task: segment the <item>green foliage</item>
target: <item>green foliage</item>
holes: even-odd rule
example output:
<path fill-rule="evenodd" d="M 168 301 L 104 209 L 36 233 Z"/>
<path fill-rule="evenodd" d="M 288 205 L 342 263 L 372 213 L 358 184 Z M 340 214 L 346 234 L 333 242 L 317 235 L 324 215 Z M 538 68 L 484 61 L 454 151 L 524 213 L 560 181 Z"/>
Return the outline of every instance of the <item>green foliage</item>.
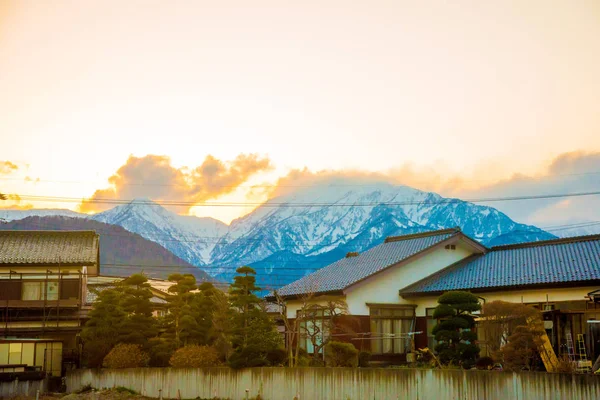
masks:
<path fill-rule="evenodd" d="M 193 344 L 205 345 L 210 344 L 211 315 L 213 311 L 210 303 L 206 304 L 206 296 L 202 290 L 200 293 L 191 293 L 197 288 L 196 283 L 196 278 L 192 275 L 173 274 L 169 276 L 169 281 L 176 283 L 169 288 L 169 292 L 173 294 L 168 300 L 167 308 L 169 312 L 165 317 L 163 323 L 166 330 L 164 338 L 171 341 L 175 348 Z"/>
<path fill-rule="evenodd" d="M 120 341 L 126 343 L 139 344 L 143 346 L 147 345 L 148 339 L 157 335 L 156 321 L 152 315 L 152 304 L 150 300 L 153 296 L 150 290 L 147 277 L 141 274 L 134 274 L 120 283 L 122 293 L 121 304 L 123 309 L 127 314 L 127 318 L 123 321 L 122 328 L 122 335 Z"/>
<path fill-rule="evenodd" d="M 358 366 L 362 368 L 368 368 L 370 365 L 370 361 L 372 356 L 370 352 L 362 351 L 360 351 L 358 357 Z"/>
<path fill-rule="evenodd" d="M 180 368 L 187 367 L 193 368 L 202 367 L 212 367 L 220 364 L 218 351 L 212 347 L 208 346 L 188 345 L 177 350 L 172 356 L 169 362 L 171 366 Z"/>
<path fill-rule="evenodd" d="M 482 370 L 490 370 L 493 366 L 495 364 L 494 360 L 490 357 L 489 356 L 485 356 L 477 359 L 475 365 L 477 369 Z"/>
<path fill-rule="evenodd" d="M 449 317 L 457 315 L 456 314 L 456 310 L 451 306 L 447 304 L 440 304 L 434 309 L 433 318 L 437 319 Z"/>
<path fill-rule="evenodd" d="M 472 330 L 475 324 L 474 318 L 470 313 L 481 309 L 478 298 L 474 295 L 468 292 L 456 291 L 458 292 L 448 292 L 442 295 L 438 300 L 439 304 L 434 311 L 434 317 L 441 319 L 432 331 L 438 343 L 435 348 L 439 359 L 442 364 L 460 365 L 464 368 L 470 369 L 474 366 L 480 350 L 476 343 L 477 339 L 476 333 Z"/>
<path fill-rule="evenodd" d="M 276 349 L 283 348 L 282 338 L 276 329 L 274 322 L 261 306 L 261 301 L 254 293 L 261 289 L 255 285 L 255 271 L 249 267 L 241 267 L 237 269 L 238 275 L 234 277 L 234 282 L 231 286 L 229 299 L 231 307 L 231 341 L 234 351 L 229 360 L 229 365 L 235 368 L 239 368 L 272 365 L 273 360 L 269 358 L 269 353 Z"/>
<path fill-rule="evenodd" d="M 359 362 L 358 351 L 351 343 L 347 343 L 331 341 L 325 346 L 325 357 L 326 365 L 332 367 L 357 367 Z"/>
<path fill-rule="evenodd" d="M 100 367 L 105 357 L 117 343 L 128 343 L 141 345 L 144 349 L 148 349 L 148 339 L 154 337 L 158 334 L 156 321 L 152 316 L 152 305 L 150 301 L 152 294 L 146 277 L 141 274 L 135 274 L 121 282 L 116 287 L 102 288 L 96 289 L 97 299 L 90 314 L 90 318 L 82 331 L 82 338 L 84 342 L 84 363 L 90 367 Z"/>
<path fill-rule="evenodd" d="M 100 367 L 105 357 L 115 345 L 119 342 L 123 332 L 123 323 L 127 315 L 121 304 L 122 294 L 119 290 L 110 288 L 99 291 L 96 291 L 97 299 L 92 310 L 90 312 L 90 317 L 82 331 L 81 336 L 84 342 L 84 363 L 89 367 Z"/>
<path fill-rule="evenodd" d="M 141 345 L 131 344 L 119 344 L 113 348 L 104 359 L 103 363 L 103 367 L 108 368 L 131 368 L 144 367 L 148 365 L 150 358 L 148 354 L 142 350 Z"/>
<path fill-rule="evenodd" d="M 119 393 L 124 393 L 132 395 L 137 395 L 138 393 L 132 389 L 121 386 L 119 386 L 113 389 Z"/>

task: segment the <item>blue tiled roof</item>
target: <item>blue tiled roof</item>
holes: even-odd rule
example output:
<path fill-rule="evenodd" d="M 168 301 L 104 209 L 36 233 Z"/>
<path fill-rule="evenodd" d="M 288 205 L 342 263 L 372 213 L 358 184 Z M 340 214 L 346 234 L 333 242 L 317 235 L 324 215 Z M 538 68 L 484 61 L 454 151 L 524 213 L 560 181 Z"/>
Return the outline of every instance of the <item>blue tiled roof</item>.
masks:
<path fill-rule="evenodd" d="M 409 235 L 393 238 L 388 238 L 386 242 L 358 255 L 342 259 L 296 281 L 281 288 L 278 293 L 283 296 L 291 296 L 309 293 L 322 293 L 342 290 L 368 277 L 408 258 L 445 240 L 460 233 L 458 229 L 444 230 L 413 235 Z"/>
<path fill-rule="evenodd" d="M 420 294 L 440 292 L 455 290 L 465 290 L 563 283 L 600 280 L 600 235 L 554 240 L 518 245 L 496 247 L 483 255 L 468 259 L 438 273 L 424 279 L 401 290 L 401 294 Z"/>

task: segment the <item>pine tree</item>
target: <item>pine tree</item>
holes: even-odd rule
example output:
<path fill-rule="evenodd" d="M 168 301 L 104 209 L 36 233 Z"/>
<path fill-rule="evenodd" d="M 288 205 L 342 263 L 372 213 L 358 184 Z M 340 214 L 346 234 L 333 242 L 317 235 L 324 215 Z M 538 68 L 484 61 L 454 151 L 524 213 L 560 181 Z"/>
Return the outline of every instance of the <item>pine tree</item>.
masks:
<path fill-rule="evenodd" d="M 123 335 L 123 323 L 127 315 L 122 306 L 122 292 L 114 288 L 108 288 L 100 291 L 96 290 L 97 299 L 89 315 L 90 317 L 82 331 L 81 336 L 84 342 L 83 350 L 84 352 L 84 362 L 90 367 L 100 367 L 104 358 L 115 345 L 119 343 Z"/>
<path fill-rule="evenodd" d="M 472 330 L 475 325 L 475 321 L 472 312 L 480 310 L 481 306 L 478 297 L 468 292 L 457 291 L 444 293 L 438 300 L 438 305 L 434 311 L 433 317 L 441 321 L 433 328 L 432 332 L 435 336 L 435 339 L 439 342 L 435 348 L 442 363 L 460 365 L 467 369 L 473 366 L 480 350 L 476 343 L 477 337 L 476 333 Z"/>
<path fill-rule="evenodd" d="M 168 300 L 168 308 L 169 312 L 165 318 L 167 332 L 165 338 L 172 341 L 175 349 L 191 344 L 198 344 L 203 345 L 207 344 L 210 327 L 210 316 L 210 310 L 205 309 L 202 303 L 202 293 L 191 293 L 197 289 L 196 282 L 196 278 L 190 274 L 183 275 L 179 274 L 172 274 L 168 279 L 176 284 L 169 288 L 169 292 L 174 293 Z"/>
<path fill-rule="evenodd" d="M 148 283 L 148 279 L 142 274 L 135 274 L 121 282 L 120 288 L 123 292 L 122 303 L 123 309 L 128 314 L 123 323 L 123 335 L 120 342 L 143 345 L 142 347 L 147 348 L 149 339 L 156 336 L 158 332 L 156 320 L 152 315 L 153 308 L 150 300 L 153 296 Z"/>
<path fill-rule="evenodd" d="M 262 302 L 255 293 L 261 290 L 255 283 L 255 272 L 251 267 L 243 266 L 235 271 L 240 275 L 234 276 L 234 282 L 230 288 L 230 302 L 233 313 L 232 322 L 233 330 L 232 341 L 235 351 L 229 360 L 230 366 L 237 368 L 270 365 L 269 354 L 283 347 L 282 339 L 276 329 L 274 322 L 261 306 Z"/>

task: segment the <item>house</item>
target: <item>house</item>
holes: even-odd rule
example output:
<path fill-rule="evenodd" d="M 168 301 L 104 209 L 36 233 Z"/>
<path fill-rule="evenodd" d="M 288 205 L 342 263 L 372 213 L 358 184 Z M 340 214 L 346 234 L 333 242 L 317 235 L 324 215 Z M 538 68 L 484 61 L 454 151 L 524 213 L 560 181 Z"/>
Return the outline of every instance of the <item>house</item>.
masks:
<path fill-rule="evenodd" d="M 147 283 L 150 285 L 149 289 L 152 294 L 150 301 L 153 307 L 153 317 L 165 316 L 168 302 L 167 298 L 172 295 L 168 290 L 168 288 L 176 283 L 157 279 L 148 279 Z M 122 277 L 106 276 L 97 276 L 88 278 L 87 285 L 87 290 L 86 301 L 83 307 L 87 312 L 91 311 L 94 303 L 97 299 L 97 293 L 103 291 L 101 290 L 116 288 L 120 282 L 127 278 Z"/>
<path fill-rule="evenodd" d="M 79 350 L 78 335 L 81 330 L 86 298 L 88 277 L 98 275 L 100 271 L 99 252 L 99 237 L 94 231 L 0 231 L 0 366 L 20 365 L 24 370 L 35 369 L 58 375 L 68 366 L 77 366 L 79 361 Z"/>
<path fill-rule="evenodd" d="M 277 294 L 285 303 L 287 319 L 294 320 L 304 312 L 310 304 L 320 306 L 323 310 L 322 318 L 328 318 L 328 306 L 333 300 L 346 302 L 348 316 L 344 317 L 352 326 L 344 333 L 336 333 L 336 340 L 350 340 L 358 349 L 372 352 L 374 361 L 389 363 L 404 363 L 414 344 L 415 348 L 434 347 L 433 327 L 436 323 L 432 316 L 440 294 L 454 290 L 466 290 L 478 295 L 482 302 L 500 300 L 530 304 L 543 311 L 546 329 L 557 354 L 565 351 L 566 336 L 570 333 L 574 341 L 580 334 L 589 339 L 598 336 L 596 319 L 600 319 L 600 235 L 571 238 L 487 248 L 456 228 L 388 238 L 381 244 L 361 254 L 350 253 L 344 258 L 280 289 Z M 300 345 L 309 352 L 314 351 L 314 341 L 300 335 Z M 589 341 L 588 348 L 595 353 L 600 352 L 600 346 Z M 326 329 L 317 329 L 323 336 L 329 334 Z M 267 298 L 272 301 L 277 299 L 272 295 Z M 319 323 L 312 322 L 312 326 L 320 327 Z"/>

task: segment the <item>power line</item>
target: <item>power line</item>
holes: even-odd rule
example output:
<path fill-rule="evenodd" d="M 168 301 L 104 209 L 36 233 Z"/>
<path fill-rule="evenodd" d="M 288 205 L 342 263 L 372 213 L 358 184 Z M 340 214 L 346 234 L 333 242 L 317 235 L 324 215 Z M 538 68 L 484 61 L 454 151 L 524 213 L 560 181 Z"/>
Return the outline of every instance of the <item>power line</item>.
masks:
<path fill-rule="evenodd" d="M 486 197 L 465 199 L 449 198 L 441 198 L 437 200 L 417 200 L 378 202 L 357 202 L 353 203 L 331 202 L 311 202 L 301 203 L 268 201 L 263 203 L 259 202 L 210 202 L 198 203 L 191 201 L 153 201 L 135 200 L 135 203 L 142 205 L 176 206 L 225 207 L 243 207 L 256 206 L 280 208 L 295 207 L 364 207 L 387 206 L 420 205 L 428 205 L 461 203 L 466 202 L 479 203 L 509 201 L 532 200 L 599 195 L 600 190 L 582 192 L 551 194 L 498 197 Z M 30 195 L 17 195 L 23 200 L 38 202 L 80 203 L 83 201 L 94 204 L 100 204 L 121 205 L 133 203 L 134 200 L 118 199 L 82 199 L 70 197 L 40 196 Z"/>
<path fill-rule="evenodd" d="M 213 183 L 212 187 L 227 188 L 255 188 L 298 187 L 313 187 L 315 184 L 293 185 L 272 184 L 266 185 L 214 185 Z M 187 187 L 191 185 L 186 182 L 177 184 L 177 183 L 134 182 L 120 182 L 119 186 L 136 186 L 175 187 Z M 91 184 L 108 185 L 107 181 L 86 181 L 64 180 L 41 179 L 31 179 L 30 182 L 56 183 L 61 184 Z M 529 179 L 537 180 L 546 179 L 550 179 L 558 177 L 584 176 L 589 175 L 599 175 L 600 171 L 590 171 L 578 173 L 561 174 L 527 177 Z M 382 180 L 378 182 L 357 184 L 328 184 L 327 187 L 367 187 L 378 186 L 384 183 L 394 185 L 394 183 Z M 0 177 L 0 181 L 24 181 L 25 178 Z M 462 182 L 490 182 L 486 179 L 463 179 Z M 423 180 L 421 181 L 410 181 L 416 183 L 429 183 L 429 181 Z"/>

